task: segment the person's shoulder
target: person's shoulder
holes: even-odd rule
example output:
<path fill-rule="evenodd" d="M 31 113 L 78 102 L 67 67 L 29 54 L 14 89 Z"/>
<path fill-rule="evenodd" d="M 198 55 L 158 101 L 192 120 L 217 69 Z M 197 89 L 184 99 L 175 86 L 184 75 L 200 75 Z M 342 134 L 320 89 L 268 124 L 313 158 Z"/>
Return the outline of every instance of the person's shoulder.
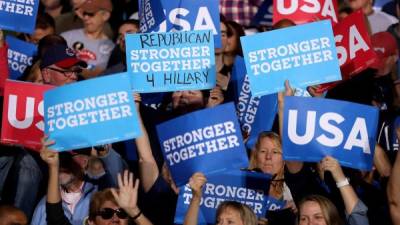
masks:
<path fill-rule="evenodd" d="M 397 23 L 399 22 L 397 18 L 387 13 L 380 10 L 374 10 L 374 13 L 376 17 L 378 17 L 383 18 L 388 20 L 392 23 Z"/>
<path fill-rule="evenodd" d="M 74 36 L 78 34 L 83 34 L 83 29 L 81 28 L 79 29 L 75 29 L 67 31 L 61 33 L 60 35 L 67 39 L 67 37 L 71 37 Z"/>

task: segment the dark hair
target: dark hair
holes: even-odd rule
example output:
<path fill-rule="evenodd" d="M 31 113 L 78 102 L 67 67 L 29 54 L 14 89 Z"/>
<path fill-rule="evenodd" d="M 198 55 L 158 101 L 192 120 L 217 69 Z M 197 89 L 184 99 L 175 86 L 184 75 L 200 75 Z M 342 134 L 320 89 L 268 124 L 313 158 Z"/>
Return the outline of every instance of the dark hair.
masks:
<path fill-rule="evenodd" d="M 42 58 L 47 49 L 55 45 L 67 45 L 67 41 L 61 36 L 56 34 L 51 34 L 53 35 L 48 35 L 44 37 L 39 41 L 38 46 L 38 57 L 41 58 Z"/>
<path fill-rule="evenodd" d="M 60 166 L 60 170 L 64 170 L 66 172 L 73 174 L 77 179 L 82 180 L 84 179 L 84 174 L 83 170 L 79 164 L 73 159 L 71 154 L 68 152 L 63 152 L 59 154 L 59 158 L 60 162 L 59 161 Z"/>
<path fill-rule="evenodd" d="M 339 14 L 342 13 L 351 14 L 353 11 L 351 7 L 347 6 L 344 6 L 339 9 Z"/>
<path fill-rule="evenodd" d="M 139 30 L 140 26 L 140 21 L 135 19 L 130 19 L 122 21 L 120 25 L 118 26 L 121 27 L 123 25 L 128 24 L 136 26 Z"/>
<path fill-rule="evenodd" d="M 55 20 L 47 13 L 42 13 L 37 15 L 35 28 L 38 29 L 44 29 L 53 28 L 55 31 Z"/>
<path fill-rule="evenodd" d="M 228 37 L 230 37 L 234 34 L 233 32 L 237 33 L 236 34 L 237 44 L 238 42 L 237 49 L 235 50 L 235 54 L 238 55 L 243 56 L 242 45 L 241 47 L 240 37 L 245 36 L 245 32 L 242 26 L 243 25 L 241 25 L 234 21 L 226 21 L 226 23 L 227 29 L 228 27 L 232 30 L 230 30 L 228 28 L 227 32 Z"/>

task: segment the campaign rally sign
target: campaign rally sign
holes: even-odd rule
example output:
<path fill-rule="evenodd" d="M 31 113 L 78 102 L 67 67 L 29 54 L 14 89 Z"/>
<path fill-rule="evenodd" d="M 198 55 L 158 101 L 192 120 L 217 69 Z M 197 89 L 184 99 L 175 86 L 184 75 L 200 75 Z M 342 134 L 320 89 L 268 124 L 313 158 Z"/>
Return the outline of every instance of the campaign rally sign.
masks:
<path fill-rule="evenodd" d="M 272 129 L 275 116 L 277 112 L 277 94 L 266 95 L 259 97 L 252 97 L 248 75 L 247 75 L 244 61 L 242 57 L 236 57 L 232 73 L 232 77 L 235 103 L 241 128 L 249 137 L 246 144 L 247 148 L 252 149 L 256 142 L 259 133 L 263 131 L 268 131 Z"/>
<path fill-rule="evenodd" d="M 215 224 L 216 211 L 219 205 L 220 204 L 225 201 L 236 201 L 248 205 L 258 217 L 264 217 L 267 210 L 268 193 L 271 176 L 267 174 L 245 171 L 241 171 L 237 169 L 227 172 L 207 176 L 207 182 L 204 186 L 200 207 L 198 220 L 198 224 Z M 192 196 L 191 188 L 188 184 L 180 188 L 174 222 L 176 224 L 183 224 L 184 218 L 187 212 Z"/>
<path fill-rule="evenodd" d="M 32 65 L 33 56 L 37 53 L 37 46 L 33 44 L 26 42 L 20 40 L 11 36 L 7 36 L 6 38 L 6 42 L 7 42 L 9 46 L 8 53 L 8 62 L 10 74 L 10 79 L 14 79 L 14 80 L 21 76 L 25 70 L 28 66 Z"/>
<path fill-rule="evenodd" d="M 9 0 L 7 1 L 0 1 L 0 28 L 3 29 L 19 32 L 29 33 L 33 33 L 35 26 L 36 18 L 39 4 L 39 0 Z"/>
<path fill-rule="evenodd" d="M 307 86 L 339 80 L 341 77 L 334 39 L 332 29 L 329 21 L 326 20 L 267 32 L 249 36 L 241 37 L 241 41 L 243 49 L 247 72 L 249 76 L 251 91 L 254 97 L 278 92 L 284 90 L 284 81 L 289 79 L 292 86 L 303 88 Z"/>
<path fill-rule="evenodd" d="M 214 37 L 214 42 L 215 48 L 221 48 L 221 39 L 219 7 L 219 1 L 211 0 L 205 0 L 199 1 L 191 0 L 187 1 L 177 0 L 161 0 L 161 2 L 165 11 L 165 16 L 166 20 L 160 24 L 158 32 L 190 31 L 203 30 L 211 30 Z"/>
<path fill-rule="evenodd" d="M 179 186 L 185 184 L 194 172 L 202 172 L 207 175 L 212 173 L 219 172 L 234 168 L 248 167 L 248 158 L 244 147 L 240 129 L 236 116 L 234 106 L 231 102 L 219 106 L 194 112 L 168 121 L 158 125 L 157 130 L 159 140 L 165 160 L 170 170 L 175 183 Z"/>
<path fill-rule="evenodd" d="M 5 84 L 3 108 L 1 140 L 2 143 L 17 144 L 31 149 L 38 150 L 41 148 L 41 143 L 40 139 L 43 137 L 44 127 L 43 117 L 44 113 L 43 100 L 43 93 L 48 90 L 54 88 L 53 86 L 36 84 L 35 83 L 6 80 Z"/>
<path fill-rule="evenodd" d="M 126 73 L 122 75 L 113 75 L 84 81 L 60 87 L 46 92 L 44 96 L 45 120 L 45 132 L 51 140 L 55 140 L 55 144 L 51 148 L 58 151 L 70 150 L 116 142 L 131 139 L 140 135 L 140 127 L 138 121 L 137 114 L 129 82 L 129 77 Z"/>
<path fill-rule="evenodd" d="M 165 21 L 165 15 L 164 13 L 162 4 L 160 0 L 139 0 L 139 14 L 140 26 L 140 30 L 142 33 L 151 32 L 158 28 L 159 25 L 164 21 Z"/>
<path fill-rule="evenodd" d="M 273 0 L 273 7 L 274 5 L 273 14 L 273 23 L 275 24 L 281 20 L 288 19 L 292 21 L 297 24 L 302 24 L 325 19 L 330 19 L 334 25 L 335 24 L 338 23 L 338 18 L 337 14 L 338 10 L 337 1 L 335 0 Z"/>
<path fill-rule="evenodd" d="M 287 97 L 286 96 L 284 110 L 283 147 L 283 155 L 285 160 L 318 162 L 325 156 L 330 155 L 337 159 L 343 167 L 344 166 L 364 170 L 371 170 L 372 166 L 375 147 L 376 134 L 379 116 L 379 110 L 375 107 L 342 101 L 317 98 Z"/>
<path fill-rule="evenodd" d="M 256 14 L 252 20 L 250 25 L 253 26 L 263 25 L 264 26 L 272 26 L 273 24 L 273 1 L 271 0 L 264 0 L 260 7 L 259 8 Z"/>
<path fill-rule="evenodd" d="M 365 18 L 362 11 L 358 10 L 348 16 L 344 19 L 337 25 L 333 28 L 335 37 L 339 62 L 343 76 L 343 80 L 349 79 L 353 75 L 357 74 L 366 69 L 377 61 L 377 55 L 373 49 L 366 24 Z"/>
<path fill-rule="evenodd" d="M 204 30 L 200 31 L 169 32 L 163 33 L 127 34 L 127 64 L 128 72 L 131 76 L 133 90 L 141 93 L 174 91 L 179 90 L 189 90 L 210 89 L 214 87 L 216 82 L 215 61 L 213 41 L 213 36 L 210 30 Z"/>

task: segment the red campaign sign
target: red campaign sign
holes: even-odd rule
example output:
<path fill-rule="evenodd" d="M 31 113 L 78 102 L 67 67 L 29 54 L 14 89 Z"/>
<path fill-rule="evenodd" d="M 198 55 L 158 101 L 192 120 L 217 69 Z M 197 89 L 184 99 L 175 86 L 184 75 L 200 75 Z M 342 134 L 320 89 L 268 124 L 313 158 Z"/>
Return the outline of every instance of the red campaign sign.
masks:
<path fill-rule="evenodd" d="M 8 80 L 5 83 L 4 96 L 1 141 L 3 143 L 20 145 L 35 150 L 39 150 L 41 147 L 40 139 L 43 137 L 44 127 L 43 115 L 44 115 L 43 95 L 45 91 L 54 88 L 53 86 L 36 84 L 32 83 Z"/>
<path fill-rule="evenodd" d="M 365 19 L 361 10 L 359 10 L 348 16 L 333 28 L 336 44 L 339 62 L 341 67 L 342 81 L 347 80 L 377 63 L 378 59 L 376 54 L 372 46 Z M 341 82 L 334 82 L 320 85 L 318 92 L 322 92 L 331 89 Z"/>
<path fill-rule="evenodd" d="M 337 1 L 335 0 L 273 0 L 273 25 L 283 19 L 288 19 L 292 21 L 297 24 L 302 24 L 325 19 L 331 19 L 333 25 L 334 24 L 338 23 L 338 18 L 337 14 L 338 10 Z"/>

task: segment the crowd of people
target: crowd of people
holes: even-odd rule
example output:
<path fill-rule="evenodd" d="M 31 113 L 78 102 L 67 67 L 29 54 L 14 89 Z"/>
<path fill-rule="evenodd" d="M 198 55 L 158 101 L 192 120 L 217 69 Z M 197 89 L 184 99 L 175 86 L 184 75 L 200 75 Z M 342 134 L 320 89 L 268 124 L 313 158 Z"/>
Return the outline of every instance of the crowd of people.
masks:
<path fill-rule="evenodd" d="M 147 225 L 164 225 L 173 224 L 179 191 L 163 159 L 155 126 L 161 122 L 202 109 L 233 101 L 233 91 L 232 70 L 236 57 L 243 56 L 240 38 L 250 31 L 261 32 L 295 25 L 291 20 L 283 20 L 270 26 L 250 27 L 248 13 L 242 21 L 241 15 L 227 13 L 220 15 L 220 28 L 222 47 L 214 50 L 217 69 L 216 86 L 210 90 L 194 90 L 169 93 L 134 95 L 139 118 L 142 135 L 134 140 L 59 153 L 50 149 L 54 141 L 44 135 L 40 152 L 29 150 L 17 145 L 2 145 L 0 153 L 0 225 L 68 225 L 138 224 Z M 318 92 L 318 85 L 306 88 L 312 97 L 337 99 L 375 106 L 381 111 L 372 172 L 341 167 L 335 158 L 327 156 L 318 163 L 284 161 L 283 157 L 282 138 L 284 97 L 295 95 L 288 81 L 282 84 L 286 90 L 278 95 L 278 112 L 272 130 L 259 133 L 254 149 L 247 149 L 250 163 L 248 170 L 272 175 L 267 195 L 287 203 L 283 209 L 269 212 L 259 219 L 248 206 L 234 201 L 227 201 L 220 204 L 216 213 L 215 224 L 222 225 L 228 224 L 251 225 L 260 224 L 379 225 L 391 224 L 400 225 L 400 159 L 398 152 L 400 135 L 400 79 L 397 67 L 400 44 L 400 1 L 396 0 L 386 12 L 373 8 L 372 0 L 351 0 L 340 3 L 339 18 L 343 19 L 354 11 L 361 9 L 367 19 L 372 45 L 383 49 L 383 53 L 377 50 L 380 63 L 378 68 L 370 68 L 339 84 L 324 93 Z M 137 14 L 137 1 L 85 0 L 41 0 L 34 34 L 15 34 L 21 39 L 38 45 L 38 52 L 32 64 L 19 79 L 28 82 L 61 86 L 84 80 L 126 71 L 125 34 L 140 32 Z M 207 181 L 207 176 L 198 171 L 188 180 L 193 196 L 184 220 L 185 225 L 197 224 L 203 188 Z M 4 31 L 0 31 L 0 73 L 8 73 L 7 48 Z M 221 12 L 230 12 L 228 0 L 221 0 Z M 252 6 L 247 9 L 257 9 L 252 1 L 238 1 Z M 250 135 L 242 131 L 245 142 Z M 152 99 L 160 99 L 155 105 Z M 138 157 L 131 157 L 132 151 Z"/>

